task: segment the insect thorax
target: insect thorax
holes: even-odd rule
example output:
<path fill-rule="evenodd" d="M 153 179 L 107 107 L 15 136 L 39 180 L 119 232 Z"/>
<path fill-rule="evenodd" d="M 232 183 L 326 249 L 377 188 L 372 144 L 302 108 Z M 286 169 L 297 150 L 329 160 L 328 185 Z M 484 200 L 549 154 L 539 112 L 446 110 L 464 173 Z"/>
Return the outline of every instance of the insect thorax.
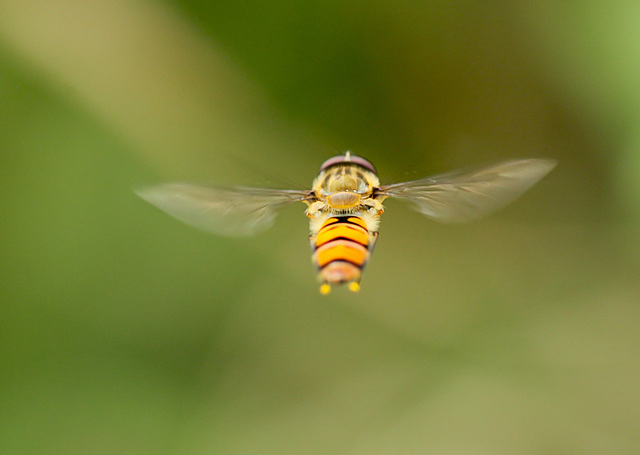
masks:
<path fill-rule="evenodd" d="M 379 186 L 379 180 L 375 173 L 353 163 L 345 162 L 322 171 L 315 180 L 313 185 L 313 189 L 317 196 L 325 196 L 341 192 L 350 192 L 359 194 L 363 196 L 370 195 L 373 189 Z"/>
<path fill-rule="evenodd" d="M 314 181 L 313 190 L 316 200 L 310 203 L 307 214 L 310 219 L 311 233 L 316 232 L 327 218 L 333 216 L 344 216 L 353 215 L 364 219 L 369 230 L 373 232 L 377 231 L 380 214 L 383 210 L 382 201 L 375 198 L 374 192 L 379 186 L 379 180 L 375 173 L 355 164 L 349 163 L 341 163 L 322 171 Z"/>

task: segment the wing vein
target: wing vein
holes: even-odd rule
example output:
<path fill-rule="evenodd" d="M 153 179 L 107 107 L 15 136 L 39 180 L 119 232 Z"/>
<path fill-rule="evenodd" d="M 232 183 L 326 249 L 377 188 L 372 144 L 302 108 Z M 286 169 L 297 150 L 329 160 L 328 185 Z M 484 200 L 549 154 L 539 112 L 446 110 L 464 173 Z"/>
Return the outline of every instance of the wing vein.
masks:
<path fill-rule="evenodd" d="M 406 200 L 412 203 L 414 209 L 441 222 L 464 222 L 482 217 L 503 207 L 518 197 L 546 175 L 557 165 L 556 161 L 543 159 L 523 159 L 504 162 L 473 170 L 444 174 L 414 181 L 388 185 L 381 188 L 381 194 L 388 196 Z"/>

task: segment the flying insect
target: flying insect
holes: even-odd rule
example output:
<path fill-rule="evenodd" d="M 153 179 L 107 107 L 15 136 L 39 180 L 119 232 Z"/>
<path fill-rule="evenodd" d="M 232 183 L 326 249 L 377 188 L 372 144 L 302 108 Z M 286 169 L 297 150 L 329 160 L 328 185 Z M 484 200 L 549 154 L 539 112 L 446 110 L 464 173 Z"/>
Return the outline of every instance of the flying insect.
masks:
<path fill-rule="evenodd" d="M 381 186 L 375 167 L 372 162 L 347 152 L 324 161 L 310 191 L 305 191 L 239 187 L 225 188 L 184 183 L 171 183 L 141 189 L 136 193 L 143 199 L 172 216 L 192 226 L 218 235 L 233 236 L 251 235 L 269 228 L 280 209 L 294 202 L 302 202 L 307 205 L 306 214 L 309 219 L 312 259 L 317 268 L 321 294 L 328 294 L 334 285 L 345 284 L 353 293 L 359 290 L 363 270 L 376 244 L 384 199 L 391 197 L 408 201 L 415 210 L 439 222 L 456 223 L 478 219 L 503 207 L 518 197 L 546 175 L 556 166 L 556 161 L 545 159 L 526 159 L 506 161 L 485 167 L 436 175 L 417 180 Z"/>

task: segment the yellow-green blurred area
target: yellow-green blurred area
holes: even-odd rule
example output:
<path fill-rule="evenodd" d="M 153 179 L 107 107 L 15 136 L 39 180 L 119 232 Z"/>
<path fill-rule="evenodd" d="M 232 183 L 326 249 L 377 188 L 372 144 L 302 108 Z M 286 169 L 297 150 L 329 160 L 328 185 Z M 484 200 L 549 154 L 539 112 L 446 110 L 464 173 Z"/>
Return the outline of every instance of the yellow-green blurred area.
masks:
<path fill-rule="evenodd" d="M 0 454 L 325 454 L 410 455 L 637 454 L 640 448 L 640 5 L 637 1 L 528 2 L 455 0 L 413 1 L 92 0 L 4 0 L 0 6 Z M 201 233 L 175 221 L 136 197 L 131 188 L 144 184 L 174 181 L 308 189 L 322 161 L 347 150 L 372 160 L 386 183 L 512 158 L 555 158 L 559 167 L 514 204 L 486 220 L 458 226 L 439 225 L 396 201 L 389 201 L 377 245 L 357 295 L 341 288 L 321 297 L 310 257 L 303 203 L 284 209 L 271 231 L 252 238 L 226 239 Z"/>

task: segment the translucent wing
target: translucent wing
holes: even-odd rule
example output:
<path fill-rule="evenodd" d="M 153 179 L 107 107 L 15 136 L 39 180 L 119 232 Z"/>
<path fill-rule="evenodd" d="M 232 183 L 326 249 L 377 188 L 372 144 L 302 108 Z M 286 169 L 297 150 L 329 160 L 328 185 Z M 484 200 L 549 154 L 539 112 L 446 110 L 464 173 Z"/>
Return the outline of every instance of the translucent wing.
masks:
<path fill-rule="evenodd" d="M 246 236 L 265 230 L 272 225 L 278 209 L 289 203 L 306 199 L 308 193 L 300 191 L 280 190 L 253 188 L 240 188 L 226 189 L 182 183 L 173 183 L 140 189 L 135 191 L 141 198 L 179 220 L 202 230 L 226 236 Z"/>
<path fill-rule="evenodd" d="M 448 223 L 463 222 L 479 218 L 501 208 L 517 198 L 552 170 L 557 164 L 555 160 L 533 159 L 525 159 L 502 162 L 495 165 L 469 171 L 456 172 L 434 176 L 419 180 L 385 186 L 380 189 L 381 194 L 411 201 L 416 210 L 439 221 Z"/>

